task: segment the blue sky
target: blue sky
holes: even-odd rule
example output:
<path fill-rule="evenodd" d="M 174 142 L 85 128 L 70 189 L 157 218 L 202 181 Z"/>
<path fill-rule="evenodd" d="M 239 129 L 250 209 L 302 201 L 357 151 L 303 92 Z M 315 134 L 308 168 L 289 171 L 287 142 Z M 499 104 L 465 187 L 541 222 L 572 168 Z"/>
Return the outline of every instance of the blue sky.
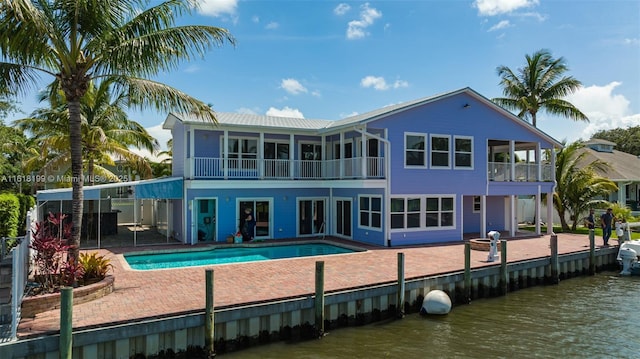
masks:
<path fill-rule="evenodd" d="M 524 56 L 540 49 L 549 49 L 555 57 L 564 57 L 570 69 L 569 73 L 583 83 L 583 89 L 567 98 L 590 117 L 591 123 L 577 123 L 571 120 L 541 114 L 538 119 L 539 128 L 559 140 L 587 139 L 598 130 L 640 125 L 640 2 L 635 0 L 589 1 L 499 0 L 345 1 L 276 1 L 200 0 L 200 10 L 180 19 L 180 24 L 204 24 L 227 28 L 238 41 L 235 47 L 226 45 L 209 52 L 206 57 L 183 64 L 177 71 L 160 75 L 157 79 L 211 104 L 216 111 L 237 112 L 325 119 L 337 119 L 389 105 L 466 87 L 470 87 L 489 98 L 502 96 L 496 66 L 505 65 L 515 70 L 525 64 Z M 145 111 L 132 113 L 132 118 L 143 124 L 164 144 L 170 135 L 159 129 L 167 114 Z M 25 113 L 37 106 L 32 98 L 21 99 Z"/>

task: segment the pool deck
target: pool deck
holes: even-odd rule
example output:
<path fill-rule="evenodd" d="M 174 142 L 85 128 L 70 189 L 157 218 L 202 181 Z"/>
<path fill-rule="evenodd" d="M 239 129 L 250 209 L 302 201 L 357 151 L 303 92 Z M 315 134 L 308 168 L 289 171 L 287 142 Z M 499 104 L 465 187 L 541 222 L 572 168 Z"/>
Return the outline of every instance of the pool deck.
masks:
<path fill-rule="evenodd" d="M 327 238 L 326 242 L 352 245 L 367 249 L 363 252 L 315 257 L 307 257 L 221 265 L 142 271 L 130 270 L 123 257 L 123 253 L 135 251 L 170 249 L 187 249 L 193 247 L 183 245 L 101 249 L 97 251 L 111 259 L 114 269 L 115 283 L 113 292 L 106 296 L 87 303 L 75 305 L 73 309 L 73 330 L 177 315 L 205 310 L 205 269 L 214 268 L 214 307 L 225 307 L 284 298 L 311 295 L 315 290 L 315 261 L 324 260 L 325 292 L 397 281 L 397 252 L 405 253 L 405 278 L 410 279 L 464 270 L 464 243 L 390 248 L 374 247 L 347 240 Z M 549 234 L 540 237 L 508 239 L 508 261 L 512 262 L 548 256 L 550 239 Z M 34 318 L 23 318 L 18 329 L 18 337 L 24 338 L 59 332 L 60 310 L 52 310 L 39 314 Z M 589 251 L 589 240 L 587 235 L 558 234 L 558 254 Z M 471 250 L 471 268 L 500 264 L 500 260 L 490 263 L 486 261 L 488 252 Z M 596 244 L 601 243 L 602 238 L 596 238 Z M 299 243 L 306 240 L 293 241 Z"/>

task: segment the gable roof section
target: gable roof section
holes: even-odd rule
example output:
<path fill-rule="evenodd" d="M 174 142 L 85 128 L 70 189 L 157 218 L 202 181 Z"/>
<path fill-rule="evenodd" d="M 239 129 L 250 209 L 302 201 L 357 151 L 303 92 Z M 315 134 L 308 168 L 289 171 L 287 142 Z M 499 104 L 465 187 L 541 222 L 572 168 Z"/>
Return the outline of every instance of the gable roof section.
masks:
<path fill-rule="evenodd" d="M 598 174 L 615 182 L 626 181 L 640 181 L 640 158 L 634 155 L 616 150 L 609 152 L 602 152 L 594 150 L 588 147 L 584 147 L 579 150 L 585 152 L 586 154 L 581 162 L 584 163 L 590 163 L 596 160 L 599 160 L 609 165 L 609 168 L 603 172 L 598 171 Z"/>
<path fill-rule="evenodd" d="M 537 128 L 508 111 L 470 88 L 466 87 L 461 89 L 432 96 L 383 107 L 364 113 L 338 120 L 307 119 L 267 116 L 262 115 L 218 112 L 216 116 L 220 125 L 245 127 L 250 126 L 255 128 L 290 129 L 313 131 L 319 134 L 336 131 L 382 119 L 403 111 L 464 93 L 469 95 L 521 126 L 541 137 L 556 147 L 564 147 L 561 143 Z M 170 113 L 163 124 L 163 128 L 171 129 L 176 121 L 192 124 L 204 124 L 205 121 L 191 116 L 179 115 Z"/>

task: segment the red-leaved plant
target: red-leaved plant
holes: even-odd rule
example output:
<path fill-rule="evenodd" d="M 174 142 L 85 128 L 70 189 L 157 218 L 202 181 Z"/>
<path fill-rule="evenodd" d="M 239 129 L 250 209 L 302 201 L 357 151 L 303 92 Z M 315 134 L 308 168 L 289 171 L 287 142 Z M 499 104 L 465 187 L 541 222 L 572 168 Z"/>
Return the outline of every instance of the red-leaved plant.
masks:
<path fill-rule="evenodd" d="M 61 286 L 68 285 L 72 285 L 76 282 L 77 278 L 82 276 L 82 266 L 75 263 L 71 263 L 67 262 L 67 253 L 73 246 L 68 245 L 68 240 L 71 235 L 71 229 L 72 223 L 63 223 L 67 215 L 50 213 L 46 221 L 36 223 L 35 228 L 32 232 L 33 239 L 29 247 L 35 251 L 33 259 L 35 263 L 35 281 L 39 283 L 43 292 L 48 293 L 58 291 Z"/>

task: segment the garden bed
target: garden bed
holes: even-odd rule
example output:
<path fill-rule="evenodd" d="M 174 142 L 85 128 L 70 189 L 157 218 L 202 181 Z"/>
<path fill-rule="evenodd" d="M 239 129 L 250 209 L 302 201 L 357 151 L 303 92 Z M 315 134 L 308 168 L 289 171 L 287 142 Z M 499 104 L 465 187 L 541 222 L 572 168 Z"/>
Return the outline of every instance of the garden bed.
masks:
<path fill-rule="evenodd" d="M 31 318 L 36 316 L 36 314 L 51 310 L 60 308 L 60 292 L 44 294 L 29 297 L 25 297 L 22 302 L 21 309 L 21 317 L 26 318 Z M 73 289 L 73 305 L 85 303 L 105 296 L 113 291 L 114 278 L 112 275 L 108 275 L 101 281 L 89 285 L 78 287 Z"/>
<path fill-rule="evenodd" d="M 490 239 L 471 239 L 469 241 L 471 245 L 471 249 L 474 250 L 485 251 L 489 251 L 490 249 Z M 497 249 L 499 252 L 501 248 L 501 244 L 499 240 L 497 243 Z"/>

